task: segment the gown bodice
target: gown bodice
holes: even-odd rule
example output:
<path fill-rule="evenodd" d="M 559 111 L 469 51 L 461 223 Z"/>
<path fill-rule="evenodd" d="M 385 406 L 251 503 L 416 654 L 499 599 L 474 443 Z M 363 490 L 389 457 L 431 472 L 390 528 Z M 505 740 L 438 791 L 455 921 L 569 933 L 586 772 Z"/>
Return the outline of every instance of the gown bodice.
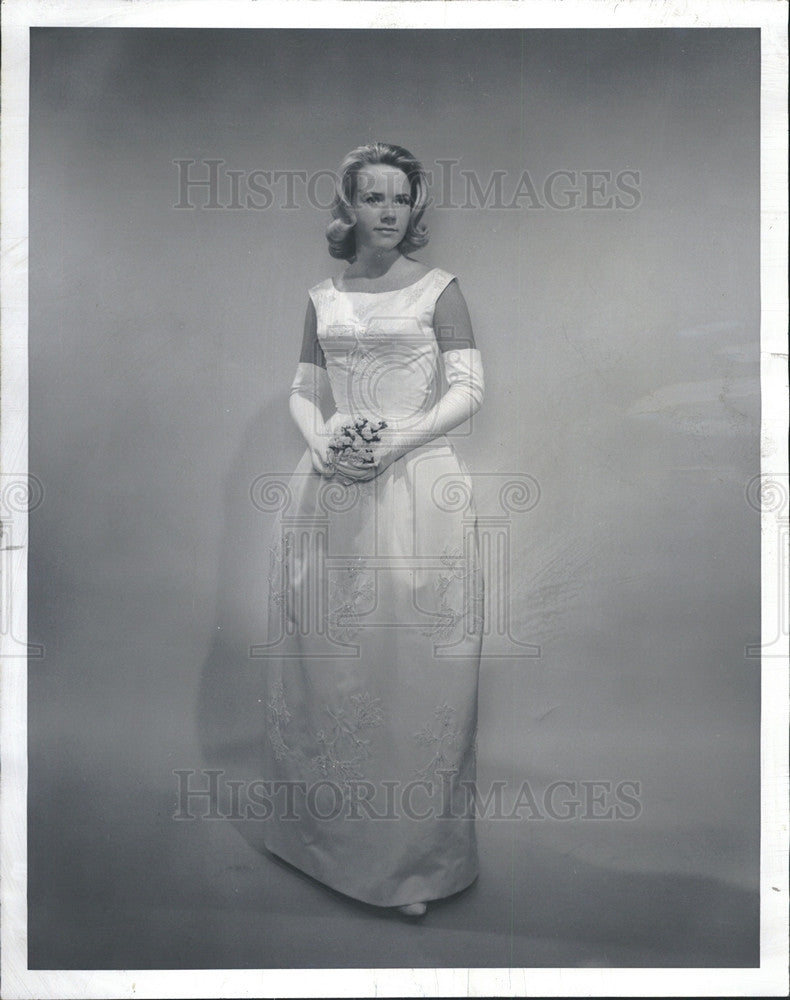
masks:
<path fill-rule="evenodd" d="M 316 310 L 318 340 L 324 352 L 329 380 L 340 419 L 359 416 L 382 418 L 390 422 L 405 422 L 425 412 L 435 405 L 441 393 L 439 350 L 433 327 L 434 309 L 438 297 L 455 276 L 439 268 L 433 268 L 417 281 L 403 288 L 381 292 L 344 291 L 336 288 L 330 277 L 308 290 Z"/>

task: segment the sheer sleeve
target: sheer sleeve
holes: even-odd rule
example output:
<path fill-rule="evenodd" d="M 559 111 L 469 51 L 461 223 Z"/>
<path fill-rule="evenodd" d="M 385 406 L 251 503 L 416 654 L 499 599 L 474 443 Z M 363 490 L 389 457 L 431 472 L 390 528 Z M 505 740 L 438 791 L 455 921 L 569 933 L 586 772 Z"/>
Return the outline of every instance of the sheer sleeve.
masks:
<path fill-rule="evenodd" d="M 312 298 L 309 298 L 305 317 L 302 346 L 299 361 L 312 364 L 322 368 L 326 368 L 326 362 L 324 354 L 317 337 L 317 317 L 315 308 Z"/>
<path fill-rule="evenodd" d="M 476 349 L 471 321 L 465 299 L 460 289 L 458 281 L 455 277 L 443 290 L 436 302 L 434 313 L 434 331 L 439 348 L 443 352 L 462 349 Z"/>
<path fill-rule="evenodd" d="M 326 434 L 326 428 L 323 413 L 326 404 L 332 396 L 324 354 L 317 337 L 317 314 L 311 297 L 308 304 L 305 320 L 302 350 L 290 390 L 289 405 L 291 414 L 310 450 L 323 447 L 321 443 Z M 325 473 L 324 463 L 314 457 L 313 464 L 317 472 Z"/>

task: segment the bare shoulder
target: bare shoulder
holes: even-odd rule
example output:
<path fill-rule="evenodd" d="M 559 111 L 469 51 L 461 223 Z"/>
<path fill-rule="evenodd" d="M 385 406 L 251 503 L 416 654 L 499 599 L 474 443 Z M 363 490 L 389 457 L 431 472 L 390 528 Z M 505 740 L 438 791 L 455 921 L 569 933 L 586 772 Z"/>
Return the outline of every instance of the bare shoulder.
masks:
<path fill-rule="evenodd" d="M 421 262 L 408 257 L 403 257 L 403 267 L 401 273 L 404 279 L 412 283 L 419 280 L 434 269 Z"/>

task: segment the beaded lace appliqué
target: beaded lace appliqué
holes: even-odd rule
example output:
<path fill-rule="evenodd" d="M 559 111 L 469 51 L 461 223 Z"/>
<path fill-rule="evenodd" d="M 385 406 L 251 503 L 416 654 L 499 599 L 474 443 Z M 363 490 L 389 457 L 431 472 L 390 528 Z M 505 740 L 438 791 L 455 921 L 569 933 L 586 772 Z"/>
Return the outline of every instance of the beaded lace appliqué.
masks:
<path fill-rule="evenodd" d="M 325 617 L 333 637 L 340 641 L 352 641 L 358 637 L 361 631 L 360 618 L 360 606 L 374 597 L 374 585 L 368 574 L 364 570 L 364 562 L 360 559 L 348 562 L 340 574 L 331 580 L 330 608 Z"/>
<path fill-rule="evenodd" d="M 444 702 L 434 710 L 432 720 L 412 736 L 419 746 L 424 747 L 426 751 L 431 753 L 431 757 L 424 765 L 414 770 L 414 774 L 421 779 L 427 779 L 438 769 L 458 769 L 458 750 L 462 743 L 462 734 L 455 724 L 456 710 Z"/>
<path fill-rule="evenodd" d="M 482 570 L 478 567 L 465 568 L 465 559 L 459 547 L 452 548 L 448 545 L 444 549 L 440 558 L 446 570 L 438 573 L 435 585 L 439 600 L 439 606 L 433 623 L 422 631 L 423 635 L 433 638 L 449 639 L 458 625 L 468 619 L 468 633 L 477 635 L 483 627 L 483 598 L 481 584 Z M 447 593 L 454 581 L 461 581 L 463 588 L 463 597 L 459 606 L 452 607 Z"/>
<path fill-rule="evenodd" d="M 288 746 L 282 732 L 292 718 L 286 702 L 282 678 L 277 678 L 273 683 L 271 696 L 267 703 L 268 721 L 267 731 L 276 760 L 291 760 L 306 774 L 310 774 L 318 778 L 337 782 L 347 794 L 353 781 L 364 779 L 363 763 L 371 757 L 370 742 L 363 734 L 382 725 L 384 720 L 379 699 L 364 690 L 350 695 L 338 709 L 325 706 L 324 710 L 331 720 L 327 727 L 310 734 L 320 751 L 310 757 L 301 749 Z"/>
<path fill-rule="evenodd" d="M 277 760 L 282 760 L 295 757 L 295 752 L 285 744 L 282 733 L 282 729 L 292 718 L 286 703 L 282 681 L 279 677 L 273 684 L 273 693 L 267 704 L 268 721 L 267 732 L 270 741 L 273 747 L 274 755 Z"/>
<path fill-rule="evenodd" d="M 290 537 L 286 534 L 280 542 L 273 543 L 270 547 L 270 564 L 268 578 L 270 603 L 282 608 L 286 607 L 288 595 L 288 583 L 285 572 L 285 566 L 290 550 Z"/>
<path fill-rule="evenodd" d="M 351 696 L 348 704 L 335 712 L 328 708 L 324 709 L 333 720 L 328 730 L 320 730 L 314 735 L 322 751 L 310 761 L 311 769 L 323 778 L 334 779 L 343 784 L 365 777 L 360 765 L 370 757 L 369 740 L 362 737 L 360 733 L 382 725 L 383 717 L 378 699 L 373 697 L 367 692 L 360 692 Z"/>

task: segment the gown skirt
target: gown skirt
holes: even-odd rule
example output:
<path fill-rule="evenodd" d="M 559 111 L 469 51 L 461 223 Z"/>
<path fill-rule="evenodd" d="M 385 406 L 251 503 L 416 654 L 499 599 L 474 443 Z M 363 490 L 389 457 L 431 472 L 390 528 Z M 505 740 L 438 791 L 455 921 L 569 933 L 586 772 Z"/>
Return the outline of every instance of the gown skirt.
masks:
<path fill-rule="evenodd" d="M 272 809 L 263 823 L 263 841 L 270 851 L 325 884 L 356 899 L 379 906 L 394 906 L 446 897 L 468 886 L 478 875 L 475 808 L 477 708 L 484 598 L 472 477 L 447 436 L 441 436 L 403 456 L 368 483 L 347 483 L 315 472 L 306 450 L 290 478 L 269 496 L 277 512 L 270 546 L 267 641 L 256 652 L 264 658 L 264 777 L 270 784 Z M 433 406 L 441 393 L 441 354 L 431 325 L 436 298 L 454 275 L 434 268 L 414 285 L 389 293 L 342 292 L 328 279 L 310 290 L 317 314 L 317 329 L 337 410 L 328 423 L 335 428 L 360 415 L 402 424 Z"/>

